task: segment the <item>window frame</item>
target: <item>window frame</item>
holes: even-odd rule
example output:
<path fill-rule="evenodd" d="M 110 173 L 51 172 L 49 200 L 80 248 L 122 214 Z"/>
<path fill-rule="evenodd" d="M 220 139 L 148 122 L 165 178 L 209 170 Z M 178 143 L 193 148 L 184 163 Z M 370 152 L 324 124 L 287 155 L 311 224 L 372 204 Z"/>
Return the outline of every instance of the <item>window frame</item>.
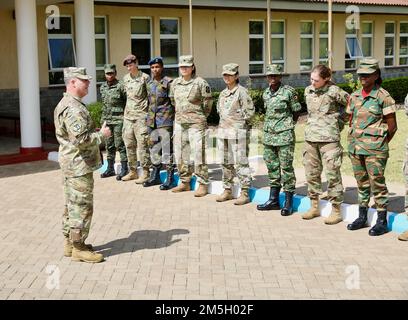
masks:
<path fill-rule="evenodd" d="M 150 40 L 150 58 L 153 57 L 154 52 L 153 47 L 154 43 L 153 42 L 153 21 L 152 17 L 144 16 L 131 16 L 130 19 L 130 26 L 131 28 L 132 20 L 149 20 L 150 22 L 149 27 L 150 25 L 150 33 L 148 34 L 132 34 L 132 30 L 130 30 L 131 36 L 131 47 L 132 45 L 132 40 L 138 40 L 136 39 L 146 40 Z M 143 70 L 150 70 L 150 66 L 147 64 L 145 65 L 140 65 L 139 64 L 138 69 Z M 134 54 L 133 51 L 132 54 Z"/>
<path fill-rule="evenodd" d="M 356 31 L 352 34 L 349 34 L 345 33 L 345 35 L 346 55 L 348 52 L 349 58 L 345 58 L 345 70 L 355 70 L 357 67 L 358 63 L 358 59 L 362 59 L 363 57 L 362 47 L 359 38 L 358 29 L 353 29 Z M 361 55 L 352 55 L 351 52 L 348 41 L 348 39 L 355 39 L 356 42 L 358 46 L 359 52 L 360 50 Z M 356 68 L 347 68 L 346 63 L 348 61 L 355 61 Z"/>
<path fill-rule="evenodd" d="M 283 34 L 272 34 L 271 32 L 271 47 L 272 45 L 272 40 L 275 39 L 283 39 L 283 60 L 273 60 L 273 57 L 271 56 L 272 63 L 275 64 L 283 64 L 282 72 L 286 72 L 286 20 L 284 19 L 275 19 L 271 20 L 271 26 L 272 24 L 272 22 L 283 22 Z M 271 53 L 272 51 L 272 46 L 271 48 Z"/>
<path fill-rule="evenodd" d="M 262 22 L 262 34 L 251 34 L 248 29 L 249 39 L 248 37 L 249 43 L 249 50 L 248 55 L 249 53 L 249 60 L 248 58 L 249 63 L 249 67 L 248 74 L 251 75 L 264 75 L 265 71 L 265 21 L 262 19 L 249 19 L 248 22 L 248 27 L 250 27 L 250 23 L 253 22 Z M 250 60 L 250 39 L 262 39 L 262 56 L 263 60 L 262 61 L 258 61 Z M 250 66 L 253 65 L 262 65 L 262 73 L 250 73 Z"/>
<path fill-rule="evenodd" d="M 316 26 L 318 29 L 318 34 L 319 44 L 318 51 L 319 55 L 318 58 L 319 64 L 328 64 L 329 57 L 328 48 L 328 47 L 326 48 L 327 52 L 327 56 L 325 59 L 321 59 L 320 56 L 320 39 L 329 39 L 329 35 L 327 31 L 327 33 L 321 33 L 320 30 L 320 25 L 322 22 L 327 24 L 328 26 L 328 20 L 319 20 L 318 26 Z"/>
<path fill-rule="evenodd" d="M 392 23 L 394 26 L 394 33 L 392 34 L 389 33 L 385 33 L 384 39 L 384 42 L 386 38 L 393 38 L 393 55 L 391 56 L 389 55 L 387 56 L 384 51 L 384 67 L 386 68 L 393 67 L 395 66 L 396 58 L 396 34 L 397 28 L 396 30 L 397 25 L 396 21 L 385 21 L 384 26 L 384 28 L 385 32 L 386 32 L 386 25 L 388 23 Z M 388 59 L 389 59 L 392 58 L 393 60 L 393 61 L 392 65 L 388 65 L 388 67 L 385 62 L 387 58 Z M 385 50 L 385 45 L 384 48 Z"/>
<path fill-rule="evenodd" d="M 399 21 L 399 56 L 398 65 L 403 66 L 407 66 L 408 64 L 408 51 L 407 54 L 402 55 L 401 52 L 401 37 L 408 38 L 408 33 L 401 33 L 401 24 L 403 23 L 408 24 L 408 21 Z M 407 63 L 405 64 L 401 64 L 401 58 L 407 58 Z"/>
<path fill-rule="evenodd" d="M 107 16 L 96 16 L 93 18 L 102 18 L 104 19 L 105 33 L 103 34 L 96 34 L 96 31 L 95 34 L 95 43 L 97 39 L 100 39 L 105 40 L 105 49 L 106 63 L 109 63 L 110 59 L 109 60 L 108 39 L 108 31 Z M 105 69 L 104 68 L 102 65 L 101 67 L 95 66 L 96 67 L 96 71 L 100 71 Z M 103 83 L 103 81 L 101 82 L 96 82 L 99 83 Z M 96 51 L 95 54 L 96 56 Z"/>
<path fill-rule="evenodd" d="M 364 20 L 366 21 L 362 21 L 361 24 L 368 23 L 370 23 L 372 27 L 371 29 L 371 33 L 369 34 L 364 34 L 361 28 L 361 50 L 364 58 L 371 58 L 373 57 L 374 45 L 374 28 L 375 26 L 374 21 L 370 20 Z M 371 40 L 371 46 L 370 50 L 371 54 L 370 56 L 365 56 L 364 54 L 362 38 L 370 38 Z"/>
<path fill-rule="evenodd" d="M 180 18 L 178 17 L 159 17 L 159 37 L 160 55 L 163 57 L 161 53 L 161 40 L 164 39 L 173 39 L 177 40 L 177 49 L 178 51 L 177 62 L 179 58 L 181 50 L 180 39 Z M 177 22 L 177 35 L 169 34 L 161 34 L 160 25 L 161 27 L 161 20 L 176 20 Z M 178 63 L 174 63 L 176 64 L 165 64 L 164 66 L 164 70 L 178 68 Z"/>
<path fill-rule="evenodd" d="M 315 54 L 314 52 L 315 48 L 315 42 L 314 35 L 315 37 L 315 32 L 314 27 L 315 29 L 315 24 L 314 20 L 300 20 L 299 24 L 300 28 L 300 41 L 301 43 L 302 39 L 312 39 L 311 50 L 312 55 L 311 59 L 301 59 L 302 47 L 300 42 L 300 54 L 299 66 L 299 70 L 301 73 L 304 72 L 308 73 L 309 72 L 313 69 Z M 312 23 L 312 33 L 310 34 L 302 34 L 301 31 L 301 24 L 304 23 Z M 306 63 L 304 62 L 312 63 L 311 69 L 307 70 L 303 70 L 301 69 L 302 65 L 302 63 Z"/>

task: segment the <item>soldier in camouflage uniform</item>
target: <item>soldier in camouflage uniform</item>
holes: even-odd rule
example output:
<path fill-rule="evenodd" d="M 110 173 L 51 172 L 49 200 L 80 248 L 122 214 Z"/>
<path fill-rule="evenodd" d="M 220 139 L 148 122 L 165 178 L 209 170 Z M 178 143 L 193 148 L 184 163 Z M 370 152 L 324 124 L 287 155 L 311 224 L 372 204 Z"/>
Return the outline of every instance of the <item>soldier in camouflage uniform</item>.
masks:
<path fill-rule="evenodd" d="M 167 190 L 173 187 L 174 173 L 172 145 L 174 114 L 174 107 L 171 103 L 169 96 L 169 90 L 172 78 L 162 76 L 163 68 L 163 62 L 162 58 L 158 57 L 149 61 L 152 77 L 147 86 L 149 105 L 147 117 L 146 121 L 150 138 L 150 145 L 151 149 L 150 153 L 153 166 L 150 178 L 143 185 L 146 187 L 161 184 L 160 173 L 162 162 L 167 165 L 167 178 L 164 184 L 160 186 L 160 190 Z"/>
<path fill-rule="evenodd" d="M 295 141 L 295 134 L 294 129 L 301 107 L 295 89 L 287 85 L 281 83 L 282 76 L 281 67 L 278 65 L 268 65 L 266 74 L 269 87 L 263 92 L 263 98 L 266 111 L 264 126 L 264 158 L 268 171 L 270 183 L 270 195 L 269 199 L 266 203 L 257 206 L 257 210 L 275 210 L 280 209 L 279 200 L 279 194 L 282 185 L 285 192 L 285 204 L 281 211 L 281 215 L 286 216 L 293 214 L 293 199 L 296 183 L 296 179 L 293 164 Z"/>
<path fill-rule="evenodd" d="M 364 227 L 367 222 L 367 214 L 371 191 L 373 194 L 378 216 L 375 226 L 369 230 L 369 235 L 374 236 L 382 235 L 388 231 L 387 222 L 388 191 L 386 186 L 384 174 L 389 153 L 388 145 L 397 130 L 395 102 L 388 92 L 380 87 L 382 83 L 378 60 L 374 59 L 363 59 L 357 71 L 363 88 L 354 92 L 351 96 L 347 111 L 351 116 L 348 137 L 348 150 L 358 187 L 359 217 L 351 224 L 347 226 L 349 230 L 356 230 Z"/>
<path fill-rule="evenodd" d="M 54 111 L 54 121 L 57 139 L 60 145 L 59 150 L 59 161 L 63 176 L 65 203 L 65 208 L 63 216 L 63 233 L 65 238 L 64 247 L 64 255 L 75 261 L 83 261 L 93 263 L 104 261 L 103 255 L 93 251 L 91 245 L 85 245 L 85 240 L 88 236 L 93 212 L 93 189 L 94 185 L 93 172 L 101 167 L 101 160 L 99 147 L 104 137 L 108 138 L 111 134 L 110 129 L 104 124 L 99 132 L 95 132 L 94 124 L 88 110 L 81 100 L 87 94 L 91 77 L 86 74 L 85 68 L 64 68 L 64 78 L 66 85 L 66 92 Z"/>
<path fill-rule="evenodd" d="M 138 69 L 138 59 L 133 55 L 129 55 L 124 60 L 123 65 L 127 67 L 129 73 L 124 77 L 123 81 L 127 96 L 127 100 L 124 114 L 123 133 L 123 139 L 125 143 L 129 165 L 129 174 L 122 178 L 122 181 L 126 181 L 136 179 L 136 184 L 142 184 L 148 180 L 149 176 L 149 169 L 151 162 L 149 152 L 149 137 L 147 129 L 146 120 L 148 104 L 147 91 L 147 84 L 149 80 L 149 76 Z M 139 158 L 141 166 L 143 169 L 143 176 L 138 178 L 137 171 L 137 158 Z"/>
<path fill-rule="evenodd" d="M 323 65 L 318 65 L 311 71 L 311 83 L 313 84 L 305 89 L 305 96 L 308 112 L 307 123 L 305 129 L 305 146 L 303 157 L 308 187 L 308 195 L 311 200 L 311 209 L 301 217 L 308 220 L 320 216 L 319 205 L 319 197 L 322 192 L 321 174 L 324 165 L 327 179 L 328 197 L 332 207 L 331 215 L 325 220 L 325 224 L 336 224 L 342 221 L 341 207 L 344 197 L 341 173 L 340 169 L 342 164 L 343 150 L 340 141 L 340 134 L 348 117 L 345 111 L 349 98 L 349 94 L 342 90 L 331 82 L 331 70 L 327 67 Z"/>
<path fill-rule="evenodd" d="M 108 166 L 105 172 L 101 174 L 102 178 L 110 177 L 115 175 L 114 167 L 116 151 L 119 151 L 121 163 L 121 170 L 116 179 L 119 180 L 123 177 L 128 174 L 128 167 L 126 151 L 122 136 L 124 107 L 126 103 L 126 93 L 123 86 L 123 83 L 118 81 L 116 78 L 117 73 L 115 64 L 106 64 L 104 67 L 106 82 L 101 85 L 100 90 L 103 106 L 101 120 L 102 124 L 105 120 L 113 135 L 106 140 L 107 158 Z"/>
<path fill-rule="evenodd" d="M 190 190 L 190 183 L 193 173 L 196 175 L 199 187 L 193 196 L 198 197 L 205 196 L 208 192 L 209 178 L 205 152 L 206 140 L 207 118 L 211 111 L 213 101 L 210 86 L 203 78 L 196 76 L 196 68 L 194 64 L 193 56 L 180 56 L 179 61 L 179 68 L 181 76 L 175 79 L 170 89 L 170 97 L 175 108 L 175 128 L 174 147 L 175 157 L 181 181 L 181 184 L 172 190 L 172 192 L 181 192 Z M 194 171 L 190 158 L 194 154 Z"/>
<path fill-rule="evenodd" d="M 218 132 L 218 139 L 217 144 L 223 156 L 223 163 L 222 161 L 224 193 L 216 198 L 216 202 L 223 202 L 232 199 L 232 189 L 234 176 L 238 176 L 241 187 L 241 192 L 240 197 L 233 203 L 236 205 L 243 205 L 250 202 L 249 194 L 249 190 L 251 182 L 251 174 L 248 161 L 250 130 L 250 122 L 254 114 L 255 109 L 251 98 L 247 90 L 239 84 L 239 64 L 231 63 L 223 66 L 223 77 L 227 87 L 221 92 L 218 100 L 217 109 L 220 116 L 220 120 Z"/>
<path fill-rule="evenodd" d="M 405 180 L 405 187 L 406 191 L 405 198 L 405 214 L 408 214 L 408 139 L 407 137 L 406 144 L 406 155 L 403 168 L 403 172 Z M 398 236 L 398 239 L 402 241 L 408 241 L 408 230 Z M 404 107 L 406 115 L 408 116 L 408 93 L 405 99 Z"/>

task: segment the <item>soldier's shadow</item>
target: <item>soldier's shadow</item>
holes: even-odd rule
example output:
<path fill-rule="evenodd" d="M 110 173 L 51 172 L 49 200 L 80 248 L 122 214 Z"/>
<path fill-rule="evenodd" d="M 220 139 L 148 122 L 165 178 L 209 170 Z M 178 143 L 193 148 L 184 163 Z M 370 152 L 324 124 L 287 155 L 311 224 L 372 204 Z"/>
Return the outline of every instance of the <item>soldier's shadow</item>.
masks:
<path fill-rule="evenodd" d="M 94 246 L 94 250 L 98 252 L 103 254 L 105 257 L 112 256 L 124 253 L 134 252 L 138 250 L 149 249 L 157 249 L 167 247 L 172 245 L 182 240 L 183 239 L 171 239 L 175 236 L 189 233 L 189 230 L 183 229 L 173 229 L 168 231 L 152 230 L 141 230 L 133 232 L 129 237 L 115 240 L 109 242 L 100 246 Z"/>

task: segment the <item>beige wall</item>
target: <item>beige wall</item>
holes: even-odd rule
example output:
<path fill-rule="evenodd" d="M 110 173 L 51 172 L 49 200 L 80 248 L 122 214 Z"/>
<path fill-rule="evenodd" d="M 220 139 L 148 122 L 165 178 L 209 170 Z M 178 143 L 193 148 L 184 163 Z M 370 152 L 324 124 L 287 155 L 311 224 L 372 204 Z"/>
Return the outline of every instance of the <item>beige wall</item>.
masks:
<path fill-rule="evenodd" d="M 214 10 L 195 9 L 193 13 L 193 19 L 194 53 L 198 74 L 204 77 L 220 77 L 223 65 L 230 62 L 239 63 L 241 75 L 248 75 L 249 65 L 249 46 L 248 23 L 249 19 L 262 19 L 266 21 L 266 12 L 260 11 Z M 160 17 L 179 18 L 180 24 L 180 54 L 189 54 L 189 18 L 187 9 L 107 6 L 95 6 L 95 16 L 107 16 L 108 26 L 109 63 L 117 63 L 119 76 L 122 77 L 126 71 L 122 64 L 122 60 L 131 51 L 130 17 L 152 17 L 153 25 L 153 52 L 155 56 L 160 55 L 159 22 Z M 286 73 L 299 73 L 300 55 L 300 20 L 313 20 L 315 24 L 314 63 L 318 64 L 318 33 L 319 21 L 327 19 L 327 15 L 320 13 L 306 13 L 272 12 L 272 19 L 285 20 L 286 30 L 285 48 L 286 56 Z M 0 29 L 3 30 L 0 46 L 0 66 L 4 76 L 0 78 L 0 89 L 18 88 L 16 36 L 16 29 L 11 10 L 1 10 L 0 15 Z M 41 87 L 48 87 L 48 56 L 47 33 L 45 26 L 45 7 L 39 6 L 37 11 L 38 21 L 38 30 L 40 81 Z M 405 21 L 404 16 L 368 15 L 362 15 L 361 20 L 370 20 L 374 22 L 374 56 L 380 60 L 382 67 L 384 63 L 384 21 Z M 334 70 L 344 70 L 345 42 L 345 14 L 334 14 L 334 33 L 333 38 Z M 73 15 L 74 9 L 72 4 L 59 5 L 62 15 Z M 397 55 L 399 50 L 399 41 L 395 41 Z M 264 56 L 267 59 L 266 42 Z M 398 62 L 398 54 L 395 61 Z"/>

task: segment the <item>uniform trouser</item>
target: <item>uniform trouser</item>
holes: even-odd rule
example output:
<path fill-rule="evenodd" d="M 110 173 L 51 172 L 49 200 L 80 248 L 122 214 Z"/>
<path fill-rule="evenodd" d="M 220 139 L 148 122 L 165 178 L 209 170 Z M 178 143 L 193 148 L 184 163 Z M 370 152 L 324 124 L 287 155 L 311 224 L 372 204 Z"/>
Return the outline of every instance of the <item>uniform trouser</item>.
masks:
<path fill-rule="evenodd" d="M 123 138 L 126 148 L 127 155 L 130 168 L 136 168 L 137 158 L 140 162 L 140 165 L 144 168 L 148 168 L 151 164 L 149 152 L 149 136 L 147 130 L 146 122 L 144 118 L 140 118 L 142 119 L 132 120 L 124 119 L 123 128 Z"/>
<path fill-rule="evenodd" d="M 344 199 L 342 180 L 340 168 L 341 168 L 343 153 L 343 149 L 340 142 L 313 142 L 305 141 L 305 148 L 303 154 L 303 162 L 306 174 L 306 178 L 308 186 L 308 195 L 310 199 L 318 199 L 322 192 L 322 188 L 321 175 L 324 166 L 325 169 L 327 182 L 328 196 L 330 203 L 340 205 Z"/>
<path fill-rule="evenodd" d="M 368 207 L 370 199 L 371 192 L 373 193 L 374 199 L 377 209 L 387 209 L 388 203 L 388 191 L 386 186 L 384 173 L 388 157 L 384 155 L 384 157 L 380 157 L 377 155 L 371 155 L 367 156 L 363 155 L 349 154 L 351 160 L 352 166 L 358 189 L 358 201 L 360 206 Z"/>
<path fill-rule="evenodd" d="M 217 139 L 217 143 L 219 150 L 223 156 L 222 168 L 223 174 L 223 187 L 226 189 L 231 189 L 233 185 L 233 180 L 235 176 L 237 176 L 241 185 L 241 189 L 246 190 L 250 189 L 251 179 L 251 173 L 248 160 L 249 150 L 249 140 L 250 136 L 248 130 L 243 138 L 235 139 L 227 139 L 221 138 Z"/>
<path fill-rule="evenodd" d="M 158 165 L 162 163 L 167 165 L 168 167 L 172 166 L 173 162 L 173 127 L 162 127 L 160 128 L 148 128 L 149 138 L 150 153 L 151 161 L 153 165 Z"/>
<path fill-rule="evenodd" d="M 67 238 L 70 234 L 70 229 L 80 229 L 82 234 L 82 241 L 84 241 L 88 236 L 93 213 L 93 189 L 94 185 L 93 172 L 77 177 L 64 177 L 63 186 L 64 184 L 65 207 L 62 224 L 63 224 L 63 233 Z"/>
<path fill-rule="evenodd" d="M 189 183 L 194 173 L 197 178 L 197 181 L 202 184 L 209 184 L 209 180 L 208 167 L 206 163 L 206 154 L 205 150 L 206 144 L 206 131 L 207 127 L 206 123 L 202 124 L 183 124 L 175 123 L 174 136 L 173 145 L 174 143 L 174 154 L 180 178 L 183 183 Z M 194 160 L 191 160 L 192 156 Z"/>
<path fill-rule="evenodd" d="M 264 160 L 266 164 L 268 170 L 268 174 L 270 183 L 270 187 L 282 187 L 284 191 L 291 192 L 295 192 L 296 183 L 296 179 L 294 170 L 293 166 L 294 152 L 295 144 L 289 144 L 291 145 L 280 146 L 276 146 L 264 145 Z"/>
<path fill-rule="evenodd" d="M 125 146 L 122 136 L 123 127 L 123 123 L 119 123 L 117 124 L 108 124 L 109 129 L 110 128 L 112 135 L 108 138 L 106 138 L 107 159 L 115 161 L 116 151 L 118 151 L 120 155 L 120 161 L 127 161 L 126 147 Z"/>
<path fill-rule="evenodd" d="M 403 166 L 403 172 L 405 180 L 405 212 L 407 212 L 408 214 L 408 138 L 406 141 L 406 149 L 405 160 Z"/>

